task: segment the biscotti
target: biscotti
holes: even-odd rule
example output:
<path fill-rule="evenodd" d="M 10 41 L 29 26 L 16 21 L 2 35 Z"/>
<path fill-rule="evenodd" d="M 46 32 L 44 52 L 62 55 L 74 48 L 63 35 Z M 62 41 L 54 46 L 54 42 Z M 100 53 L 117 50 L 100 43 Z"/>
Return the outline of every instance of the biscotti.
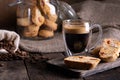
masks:
<path fill-rule="evenodd" d="M 23 33 L 24 37 L 36 37 L 38 35 L 39 27 L 40 26 L 33 25 L 29 25 L 29 26 L 24 28 Z"/>
<path fill-rule="evenodd" d="M 30 0 L 31 5 L 26 4 L 22 6 L 18 6 L 16 12 L 17 10 L 17 23 L 18 27 L 17 25 L 18 29 L 17 27 L 18 30 L 17 30 L 21 37 L 25 38 L 25 39 L 29 38 L 27 39 L 47 39 L 47 38 L 49 39 L 50 37 L 54 37 L 55 31 L 56 31 L 58 27 L 57 20 L 58 16 L 56 12 L 56 7 L 52 4 L 50 0 L 32 0 L 32 1 Z"/>
<path fill-rule="evenodd" d="M 33 6 L 32 13 L 32 22 L 38 26 L 41 26 L 44 22 L 45 19 L 44 18 L 41 13 L 41 12 L 36 5 L 34 8 Z"/>
<path fill-rule="evenodd" d="M 93 56 L 98 57 L 99 57 L 99 53 L 101 48 L 101 46 L 98 46 L 92 50 L 91 53 Z"/>
<path fill-rule="evenodd" d="M 47 27 L 48 27 L 54 31 L 57 30 L 57 24 L 54 22 L 48 19 L 45 19 L 44 25 Z"/>
<path fill-rule="evenodd" d="M 56 13 L 56 9 L 55 6 L 50 3 L 50 0 L 38 0 L 38 6 L 40 10 L 43 14 L 45 18 L 45 20 L 43 24 L 42 28 L 40 28 L 39 32 L 39 36 L 46 38 L 49 38 L 54 36 L 54 32 L 57 30 L 57 26 L 58 26 L 56 22 L 57 21 L 57 17 L 58 17 Z M 44 25 L 44 29 L 43 27 Z"/>
<path fill-rule="evenodd" d="M 54 32 L 50 30 L 40 30 L 39 32 L 39 36 L 43 37 L 44 38 L 49 38 L 54 36 Z"/>
<path fill-rule="evenodd" d="M 67 66 L 67 67 L 75 69 L 87 70 L 95 68 L 99 63 L 101 60 L 98 58 L 87 56 L 70 56 L 66 58 L 65 57 L 64 62 Z"/>
<path fill-rule="evenodd" d="M 110 62 L 114 61 L 119 57 L 120 47 L 120 42 L 118 40 L 112 39 L 104 39 L 103 42 L 102 46 L 99 53 L 99 57 L 104 61 L 106 62 Z"/>
<path fill-rule="evenodd" d="M 29 18 L 27 17 L 25 18 L 17 18 L 17 23 L 19 26 L 23 26 L 26 27 L 32 24 L 31 23 L 31 22 Z"/>

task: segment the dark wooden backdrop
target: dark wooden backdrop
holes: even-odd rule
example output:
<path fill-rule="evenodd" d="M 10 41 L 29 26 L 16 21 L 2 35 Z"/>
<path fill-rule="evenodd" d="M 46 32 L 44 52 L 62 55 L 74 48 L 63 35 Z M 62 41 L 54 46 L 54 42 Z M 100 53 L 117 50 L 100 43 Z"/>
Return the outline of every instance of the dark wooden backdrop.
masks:
<path fill-rule="evenodd" d="M 10 7 L 7 5 L 14 1 L 15 0 L 0 0 L 0 24 L 3 25 L 15 25 L 16 23 L 16 7 L 14 6 L 15 7 Z"/>

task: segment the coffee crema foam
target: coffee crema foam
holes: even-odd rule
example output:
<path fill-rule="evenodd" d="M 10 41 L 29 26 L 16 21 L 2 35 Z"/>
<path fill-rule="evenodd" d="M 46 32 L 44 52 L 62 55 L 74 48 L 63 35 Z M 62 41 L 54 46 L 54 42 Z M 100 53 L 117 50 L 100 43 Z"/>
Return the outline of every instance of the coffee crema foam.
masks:
<path fill-rule="evenodd" d="M 77 25 L 73 26 L 74 25 L 71 26 L 67 26 L 69 25 L 65 26 L 64 27 L 65 33 L 78 34 L 82 34 L 89 33 L 89 27 L 79 26 L 75 26 Z"/>

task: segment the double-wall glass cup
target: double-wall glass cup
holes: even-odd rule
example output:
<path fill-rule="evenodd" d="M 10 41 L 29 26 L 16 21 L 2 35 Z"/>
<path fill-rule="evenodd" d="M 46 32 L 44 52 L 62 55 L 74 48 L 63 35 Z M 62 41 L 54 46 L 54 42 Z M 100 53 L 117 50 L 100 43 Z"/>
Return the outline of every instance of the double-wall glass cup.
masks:
<path fill-rule="evenodd" d="M 64 20 L 62 26 L 63 26 L 63 30 L 62 31 L 64 43 L 66 51 L 65 54 L 66 56 L 70 56 L 74 55 L 78 53 L 84 52 L 87 53 L 97 45 L 100 41 L 102 37 L 102 30 L 101 26 L 97 24 L 92 24 L 91 26 L 91 23 L 87 21 L 85 21 L 78 19 L 67 19 L 69 20 Z M 98 29 L 98 36 L 92 36 L 92 33 L 94 28 Z M 92 37 L 96 37 L 96 40 L 95 40 L 93 45 L 89 47 L 89 44 L 92 44 L 91 39 Z"/>

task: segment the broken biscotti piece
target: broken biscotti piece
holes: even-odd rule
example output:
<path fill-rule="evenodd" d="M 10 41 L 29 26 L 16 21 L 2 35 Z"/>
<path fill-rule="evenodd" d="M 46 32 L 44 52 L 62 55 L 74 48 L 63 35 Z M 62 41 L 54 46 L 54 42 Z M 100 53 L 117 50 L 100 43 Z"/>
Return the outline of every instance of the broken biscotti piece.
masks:
<path fill-rule="evenodd" d="M 87 56 L 71 56 L 69 57 L 68 57 L 64 59 L 64 63 L 70 68 L 77 69 L 86 70 L 95 68 L 101 60 L 98 58 Z"/>
<path fill-rule="evenodd" d="M 104 39 L 103 42 L 103 44 L 101 48 L 99 53 L 99 57 L 104 61 L 106 62 L 110 62 L 114 61 L 119 57 L 120 47 L 120 42 L 118 40 L 112 39 Z"/>

